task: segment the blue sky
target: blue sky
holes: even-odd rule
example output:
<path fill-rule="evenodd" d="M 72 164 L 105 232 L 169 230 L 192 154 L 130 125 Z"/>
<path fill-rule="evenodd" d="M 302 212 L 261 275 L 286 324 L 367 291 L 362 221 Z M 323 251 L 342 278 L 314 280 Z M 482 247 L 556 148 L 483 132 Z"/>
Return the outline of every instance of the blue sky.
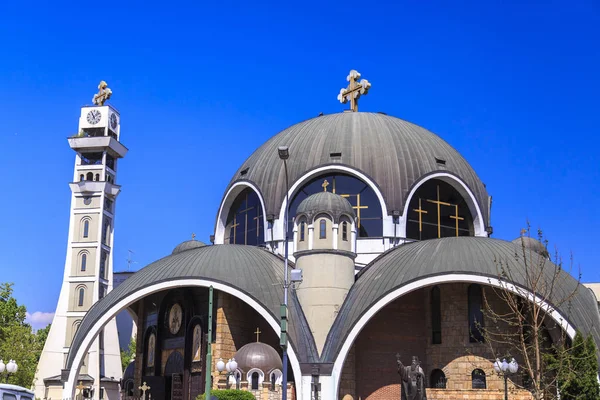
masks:
<path fill-rule="evenodd" d="M 470 162 L 493 196 L 492 222 L 495 238 L 514 239 L 529 218 L 534 228 L 540 227 L 566 259 L 572 250 L 576 264 L 581 266 L 584 281 L 600 281 L 600 272 L 594 253 L 599 216 L 600 180 L 598 123 L 600 52 L 600 4 L 596 2 L 327 2 L 307 1 L 285 5 L 250 2 L 29 2 L 4 2 L 0 7 L 0 116 L 1 179 L 0 282 L 15 282 L 15 295 L 32 312 L 54 312 L 62 280 L 67 238 L 71 181 L 74 157 L 65 137 L 76 132 L 80 106 L 90 103 L 100 79 L 106 80 L 114 93 L 111 103 L 122 113 L 121 141 L 131 150 L 120 166 L 118 180 L 123 189 L 117 203 L 114 260 L 116 270 L 126 270 L 127 250 L 133 250 L 137 269 L 165 255 L 195 232 L 200 240 L 208 241 L 223 192 L 236 168 L 266 139 L 292 124 L 313 116 L 345 109 L 335 99 L 350 69 L 358 69 L 373 85 L 367 97 L 361 99 L 361 111 L 382 111 L 424 126 L 444 138 Z"/>

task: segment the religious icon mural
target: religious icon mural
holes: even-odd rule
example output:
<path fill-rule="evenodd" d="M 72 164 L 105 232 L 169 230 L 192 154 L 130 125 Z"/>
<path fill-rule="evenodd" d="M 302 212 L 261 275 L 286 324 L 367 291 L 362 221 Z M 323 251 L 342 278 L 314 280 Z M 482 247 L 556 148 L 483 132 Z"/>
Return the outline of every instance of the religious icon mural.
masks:
<path fill-rule="evenodd" d="M 194 327 L 193 334 L 192 360 L 193 362 L 197 362 L 201 361 L 201 344 L 202 332 L 201 327 L 199 324 Z"/>
<path fill-rule="evenodd" d="M 156 338 L 155 333 L 151 333 L 148 339 L 147 358 L 147 367 L 154 367 L 155 359 Z"/>
<path fill-rule="evenodd" d="M 299 204 L 306 198 L 311 195 L 322 191 L 326 191 L 338 194 L 348 200 L 352 206 L 357 216 L 358 237 L 382 237 L 383 233 L 383 222 L 381 205 L 376 194 L 370 186 L 361 180 L 353 176 L 340 173 L 330 173 L 313 179 L 303 186 L 294 196 L 290 202 L 290 208 L 289 215 L 292 216 L 296 215 L 296 210 Z M 291 217 L 289 222 L 290 236 L 292 238 L 293 222 Z"/>

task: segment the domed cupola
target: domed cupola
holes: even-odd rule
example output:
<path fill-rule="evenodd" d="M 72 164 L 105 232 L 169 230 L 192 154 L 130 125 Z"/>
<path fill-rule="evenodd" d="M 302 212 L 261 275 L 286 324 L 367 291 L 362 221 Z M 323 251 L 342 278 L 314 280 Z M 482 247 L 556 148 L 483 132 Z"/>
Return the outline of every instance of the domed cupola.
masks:
<path fill-rule="evenodd" d="M 515 239 L 511 242 L 519 247 L 518 253 L 522 253 L 522 249 L 525 249 L 527 251 L 532 251 L 548 259 L 549 254 L 547 249 L 545 245 L 538 240 L 534 238 L 527 236 L 523 236 Z"/>
<path fill-rule="evenodd" d="M 324 191 L 312 195 L 303 200 L 298 206 L 296 213 L 297 217 L 301 215 L 306 215 L 308 219 L 312 220 L 318 213 L 329 213 L 337 223 L 342 215 L 344 215 L 354 218 L 356 214 L 349 201 L 345 198 L 336 194 Z"/>
<path fill-rule="evenodd" d="M 259 342 L 255 342 L 244 345 L 236 352 L 234 357 L 238 365 L 238 374 L 242 381 L 248 381 L 252 389 L 260 387 L 263 381 L 272 382 L 276 384 L 281 384 L 282 372 L 282 361 L 278 352 L 272 347 L 264 343 Z"/>
<path fill-rule="evenodd" d="M 188 250 L 200 248 L 206 246 L 206 244 L 200 241 L 193 239 L 191 240 L 185 241 L 176 246 L 172 252 L 172 255 L 178 254 L 180 253 Z"/>

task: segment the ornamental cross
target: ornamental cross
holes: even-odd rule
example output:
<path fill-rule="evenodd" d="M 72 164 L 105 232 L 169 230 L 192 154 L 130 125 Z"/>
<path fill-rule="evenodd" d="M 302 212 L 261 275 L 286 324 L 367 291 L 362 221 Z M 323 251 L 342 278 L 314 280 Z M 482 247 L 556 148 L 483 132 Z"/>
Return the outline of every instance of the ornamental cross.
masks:
<path fill-rule="evenodd" d="M 329 182 L 325 179 L 322 185 L 321 184 L 322 188 L 323 186 L 324 192 L 327 192 L 327 187 L 329 186 Z"/>
<path fill-rule="evenodd" d="M 98 106 L 103 106 L 105 101 L 106 101 L 110 98 L 112 94 L 112 90 L 108 87 L 106 82 L 102 80 L 98 86 L 99 92 L 93 96 L 93 103 Z"/>
<path fill-rule="evenodd" d="M 343 104 L 344 104 L 350 101 L 350 107 L 351 111 L 356 112 L 358 111 L 358 100 L 364 93 L 366 96 L 372 84 L 365 79 L 358 81 L 362 75 L 357 71 L 352 69 L 347 77 L 349 84 L 347 88 L 342 88 L 338 96 L 338 100 Z"/>
<path fill-rule="evenodd" d="M 259 342 L 259 337 L 260 333 L 263 333 L 259 330 L 258 326 L 256 332 L 254 332 L 257 336 L 257 342 Z"/>
<path fill-rule="evenodd" d="M 80 381 L 78 386 L 76 386 L 76 389 L 78 389 L 80 393 L 81 394 L 84 388 L 85 389 L 87 387 L 83 385 L 82 381 Z"/>
<path fill-rule="evenodd" d="M 143 396 L 145 396 L 145 392 L 149 390 L 150 389 L 152 388 L 146 384 L 148 383 L 144 382 L 143 381 L 143 385 L 138 388 L 139 389 L 142 391 Z"/>

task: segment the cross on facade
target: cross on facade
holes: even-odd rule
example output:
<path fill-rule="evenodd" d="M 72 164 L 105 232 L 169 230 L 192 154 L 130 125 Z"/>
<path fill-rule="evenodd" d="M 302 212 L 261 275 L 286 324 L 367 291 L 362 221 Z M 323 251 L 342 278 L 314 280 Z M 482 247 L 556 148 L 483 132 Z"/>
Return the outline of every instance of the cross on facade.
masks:
<path fill-rule="evenodd" d="M 83 384 L 81 380 L 78 385 L 77 384 L 76 389 L 78 389 L 80 394 L 82 393 L 83 389 L 87 388 Z"/>
<path fill-rule="evenodd" d="M 140 389 L 142 391 L 142 395 L 145 396 L 145 392 L 152 388 L 146 384 L 148 383 L 144 382 L 143 381 L 143 385 L 137 388 Z"/>
<path fill-rule="evenodd" d="M 451 220 L 452 219 L 455 219 L 456 225 L 456 235 L 458 238 L 459 234 L 459 220 L 464 220 L 464 218 L 459 216 L 458 209 L 458 205 L 455 205 L 455 215 L 450 215 Z"/>
<path fill-rule="evenodd" d="M 362 75 L 357 71 L 352 69 L 347 77 L 349 84 L 347 88 L 342 88 L 338 96 L 338 100 L 343 104 L 344 104 L 350 101 L 350 107 L 351 111 L 356 112 L 358 111 L 358 100 L 364 93 L 366 96 L 372 84 L 365 79 L 358 81 Z"/>
<path fill-rule="evenodd" d="M 234 239 L 233 242 L 235 245 L 236 241 L 236 236 L 237 226 L 239 226 L 239 223 L 237 223 L 237 219 L 235 214 L 234 217 L 233 223 L 231 227 L 233 230 L 233 235 Z"/>
<path fill-rule="evenodd" d="M 441 238 L 441 205 L 449 206 L 453 205 L 452 204 L 445 202 L 441 202 L 440 200 L 439 185 L 437 187 L 437 200 L 431 200 L 427 199 L 428 202 L 433 203 L 437 205 L 437 216 L 438 220 L 437 224 L 438 232 L 438 238 Z"/>
<path fill-rule="evenodd" d="M 322 185 L 321 184 L 322 188 L 323 186 L 324 192 L 327 192 L 327 187 L 329 186 L 329 182 L 325 179 Z"/>
<path fill-rule="evenodd" d="M 426 214 L 429 212 L 427 211 L 422 209 L 421 202 L 421 198 L 419 198 L 419 208 L 417 209 L 413 209 L 413 211 L 417 212 L 419 216 L 419 232 L 422 232 L 422 214 Z"/>
<path fill-rule="evenodd" d="M 93 103 L 98 106 L 103 106 L 105 101 L 106 101 L 110 98 L 112 94 L 112 90 L 111 89 L 107 87 L 107 83 L 105 81 L 101 81 L 97 88 L 99 89 L 98 93 L 93 96 Z"/>
<path fill-rule="evenodd" d="M 361 206 L 360 199 L 360 193 L 356 194 L 357 199 L 356 206 L 352 206 L 352 208 L 356 211 L 357 221 L 357 227 L 360 228 L 361 224 L 361 209 L 367 209 L 370 207 L 366 206 Z M 347 198 L 351 196 L 350 194 L 342 194 L 341 197 L 343 197 Z"/>
<path fill-rule="evenodd" d="M 256 332 L 254 332 L 257 336 L 257 342 L 259 342 L 259 337 L 260 333 L 263 333 L 259 330 L 258 326 Z"/>

